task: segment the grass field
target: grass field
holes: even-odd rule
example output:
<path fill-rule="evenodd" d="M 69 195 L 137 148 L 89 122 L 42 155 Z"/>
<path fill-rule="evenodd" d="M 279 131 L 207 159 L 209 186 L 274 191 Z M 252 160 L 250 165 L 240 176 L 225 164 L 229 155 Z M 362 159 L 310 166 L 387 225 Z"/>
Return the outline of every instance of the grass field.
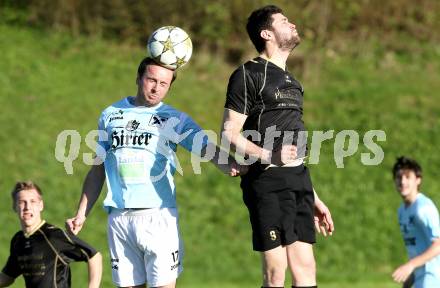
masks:
<path fill-rule="evenodd" d="M 339 283 L 329 284 L 331 283 L 320 284 L 319 287 L 328 288 L 378 288 L 376 287 L 385 288 L 394 288 L 401 287 L 400 285 L 383 282 L 371 283 L 345 283 L 337 282 Z M 260 287 L 255 284 L 238 284 L 240 285 L 235 284 L 221 283 L 222 284 L 216 283 L 205 283 L 207 284 L 193 285 L 195 284 L 183 285 L 179 285 L 179 287 L 186 288 L 201 288 L 205 287 L 216 288 L 235 288 L 250 287 L 248 288 L 255 287 Z M 290 287 L 289 285 L 284 287 Z"/>
<path fill-rule="evenodd" d="M 308 65 L 302 70 L 291 67 L 305 87 L 305 123 L 309 130 L 330 131 L 355 130 L 360 138 L 360 147 L 353 155 L 344 159 L 344 168 L 335 168 L 335 136 L 322 144 L 319 164 L 310 165 L 314 185 L 321 197 L 331 208 L 336 226 L 335 235 L 330 239 L 318 238 L 316 249 L 320 287 L 399 287 L 390 281 L 391 270 L 407 258 L 398 229 L 396 211 L 400 201 L 394 190 L 390 169 L 396 157 L 402 154 L 416 157 L 425 169 L 422 191 L 440 204 L 440 183 L 437 175 L 440 168 L 440 157 L 438 151 L 440 119 L 440 48 L 428 46 L 413 54 L 388 53 L 375 43 L 363 43 L 357 56 L 335 55 L 324 49 L 320 52 L 321 66 Z M 66 35 L 0 25 L 0 92 L 1 122 L 0 145 L 2 153 L 0 184 L 0 222 L 5 223 L 0 238 L 0 265 L 6 261 L 10 238 L 18 229 L 18 221 L 11 209 L 9 192 L 16 180 L 32 179 L 42 186 L 45 199 L 45 219 L 62 227 L 66 218 L 73 216 L 88 167 L 82 160 L 82 155 L 91 151 L 83 142 L 88 131 L 95 129 L 98 116 L 103 108 L 122 97 L 135 94 L 135 76 L 137 65 L 146 51 L 92 38 L 72 38 Z M 228 179 L 208 164 L 202 166 L 202 175 L 197 175 L 191 170 L 190 156 L 182 151 L 178 153 L 185 175 L 176 177 L 182 231 L 185 243 L 185 270 L 179 287 L 258 287 L 260 280 L 259 256 L 251 251 L 250 232 L 246 210 L 242 203 L 238 179 Z M 200 53 L 195 46 L 193 59 L 180 73 L 166 102 L 188 113 L 204 128 L 219 131 L 227 80 L 233 68 L 223 64 L 220 58 Z M 105 222 L 106 216 L 101 206 L 103 194 L 80 235 L 104 253 L 104 272 L 103 287 L 111 287 L 106 240 Z M 83 138 L 79 156 L 73 163 L 73 175 L 67 175 L 62 164 L 55 159 L 55 144 L 58 134 L 65 129 L 76 129 Z M 378 166 L 364 166 L 361 161 L 361 153 L 369 153 L 361 138 L 370 130 L 384 130 L 387 141 L 376 143 L 384 150 L 384 159 Z M 72 266 L 74 271 L 74 287 L 85 287 L 85 266 L 77 263 Z M 12 287 L 23 287 L 22 281 Z"/>

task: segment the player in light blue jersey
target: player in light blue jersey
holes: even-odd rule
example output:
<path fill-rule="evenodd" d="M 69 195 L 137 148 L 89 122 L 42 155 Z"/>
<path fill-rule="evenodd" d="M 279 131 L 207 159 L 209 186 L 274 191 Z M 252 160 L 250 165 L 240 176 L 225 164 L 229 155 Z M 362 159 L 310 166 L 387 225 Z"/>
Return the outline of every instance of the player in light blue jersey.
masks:
<path fill-rule="evenodd" d="M 175 154 L 178 145 L 200 156 L 205 156 L 210 150 L 213 156 L 211 162 L 225 173 L 236 176 L 245 171 L 244 167 L 237 165 L 233 159 L 225 157 L 227 163 L 219 164 L 219 148 L 210 142 L 200 127 L 187 115 L 162 102 L 176 76 L 176 72 L 156 64 L 152 59 L 146 58 L 140 63 L 136 81 L 138 89 L 136 97 L 127 97 L 113 104 L 104 110 L 99 119 L 99 129 L 102 133 L 97 146 L 97 165 L 92 166 L 84 182 L 82 194 L 76 216 L 66 221 L 68 227 L 75 235 L 80 231 L 87 216 L 100 194 L 105 179 L 108 192 L 103 204 L 108 213 L 108 241 L 110 249 L 113 282 L 120 287 L 161 287 L 175 287 L 176 279 L 182 270 L 183 247 L 179 234 L 175 187 L 173 175 L 180 167 Z"/>
<path fill-rule="evenodd" d="M 393 279 L 397 282 L 404 283 L 404 287 L 426 288 L 440 287 L 440 232 L 439 213 L 433 201 L 423 194 L 418 191 L 422 180 L 422 170 L 420 165 L 414 160 L 404 157 L 399 157 L 393 168 L 393 174 L 397 190 L 403 199 L 403 203 L 398 210 L 398 216 L 400 228 L 410 260 L 396 269 L 392 275 Z"/>

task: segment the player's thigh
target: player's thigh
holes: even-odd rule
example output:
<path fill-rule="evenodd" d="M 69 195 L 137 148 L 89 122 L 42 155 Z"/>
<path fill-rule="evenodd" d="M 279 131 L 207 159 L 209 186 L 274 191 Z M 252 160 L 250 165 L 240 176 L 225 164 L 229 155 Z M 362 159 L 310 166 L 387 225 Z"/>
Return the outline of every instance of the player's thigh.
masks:
<path fill-rule="evenodd" d="M 138 285 L 142 286 L 146 282 L 146 278 L 144 266 L 144 258 L 143 251 L 140 250 L 136 242 L 136 236 L 131 233 L 132 222 L 130 217 L 111 212 L 113 213 L 109 215 L 108 228 L 108 243 L 110 252 L 112 277 L 114 283 L 120 287 L 134 287 Z"/>
<path fill-rule="evenodd" d="M 315 237 L 314 214 L 314 195 L 313 188 L 308 168 L 304 166 L 299 166 L 297 167 L 292 167 L 286 168 L 290 171 L 290 176 L 287 181 L 290 189 L 295 195 L 296 201 L 294 211 L 294 230 L 298 241 L 310 243 L 315 243 L 316 239 Z M 287 241 L 286 244 L 290 244 L 295 241 L 288 243 Z M 291 220 L 292 218 L 287 219 Z"/>
<path fill-rule="evenodd" d="M 281 219 L 283 219 L 283 211 L 281 208 L 279 193 L 285 190 L 285 182 L 283 178 L 278 175 L 274 169 L 270 169 L 258 175 L 258 178 L 242 182 L 243 195 L 243 199 L 248 209 L 252 230 L 253 249 L 261 252 L 270 250 L 282 245 L 283 235 Z"/>
<path fill-rule="evenodd" d="M 183 269 L 182 261 L 184 253 L 183 242 L 180 236 L 178 222 L 177 209 L 173 208 L 160 209 L 160 212 L 151 230 L 153 236 L 145 248 L 144 260 L 147 277 L 147 282 L 150 287 L 174 287 L 177 278 Z"/>
<path fill-rule="evenodd" d="M 274 269 L 284 271 L 287 267 L 286 247 L 279 246 L 272 249 L 262 252 L 261 251 L 262 265 L 263 271 L 270 271 Z"/>
<path fill-rule="evenodd" d="M 313 245 L 309 243 L 298 241 L 286 246 L 288 264 L 293 273 L 295 268 L 302 269 L 307 268 L 315 270 L 315 261 L 313 249 Z"/>

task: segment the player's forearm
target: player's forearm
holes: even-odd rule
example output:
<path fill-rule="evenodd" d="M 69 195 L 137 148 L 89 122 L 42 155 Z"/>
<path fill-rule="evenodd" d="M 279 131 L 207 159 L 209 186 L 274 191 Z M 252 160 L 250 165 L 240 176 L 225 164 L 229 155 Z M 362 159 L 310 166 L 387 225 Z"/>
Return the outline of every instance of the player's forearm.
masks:
<path fill-rule="evenodd" d="M 6 287 L 10 286 L 13 283 L 15 279 L 11 277 L 10 277 L 2 272 L 0 272 L 0 287 Z"/>
<path fill-rule="evenodd" d="M 214 159 L 219 157 L 214 157 L 214 158 L 211 162 L 221 171 L 225 174 L 230 174 L 231 171 L 233 166 L 232 167 L 232 163 L 235 163 L 235 160 L 228 160 L 227 163 L 221 164 L 218 161 L 218 159 Z M 227 158 L 231 159 L 230 157 Z"/>
<path fill-rule="evenodd" d="M 102 275 L 102 257 L 100 253 L 98 251 L 93 257 L 89 259 L 88 264 L 88 270 L 89 280 L 88 287 L 91 288 L 96 288 L 100 286 L 101 279 Z"/>
<path fill-rule="evenodd" d="M 83 190 L 80 201 L 78 206 L 77 215 L 85 216 L 86 217 L 96 202 L 100 195 L 105 178 L 105 173 L 103 164 L 99 165 L 93 166 L 87 175 L 83 185 Z"/>
<path fill-rule="evenodd" d="M 224 112 L 222 125 L 221 129 L 222 133 L 221 145 L 225 145 L 232 146 L 226 148 L 231 148 L 235 150 L 240 154 L 249 156 L 255 159 L 259 159 L 264 163 L 269 164 L 271 159 L 271 150 L 263 148 L 255 144 L 251 141 L 244 137 L 241 132 L 247 117 L 246 115 L 239 113 L 230 109 L 225 109 Z M 261 137 L 261 135 L 254 135 L 258 137 Z"/>
<path fill-rule="evenodd" d="M 212 163 L 220 170 L 225 174 L 230 174 L 233 168 L 233 167 L 237 167 L 237 165 L 235 159 L 229 155 L 226 151 L 223 150 L 218 146 L 212 143 L 208 143 L 208 144 L 202 151 L 202 156 L 203 158 L 206 152 L 207 154 L 209 150 L 214 151 L 212 159 L 209 161 Z"/>
<path fill-rule="evenodd" d="M 414 268 L 414 269 L 424 265 L 426 263 L 435 257 L 439 255 L 440 255 L 440 238 L 437 238 L 437 239 L 433 241 L 431 245 L 426 251 L 419 255 L 413 258 L 409 261 L 407 262 L 410 263 Z"/>
<path fill-rule="evenodd" d="M 317 202 L 321 202 L 321 201 L 315 189 L 313 187 L 314 196 L 315 204 Z"/>
<path fill-rule="evenodd" d="M 269 164 L 271 160 L 272 151 L 263 148 L 255 144 L 244 137 L 241 133 L 241 131 L 226 130 L 222 131 L 222 135 L 225 139 L 232 147 L 236 151 L 240 154 L 252 157 L 252 158 L 257 159 L 264 163 Z"/>

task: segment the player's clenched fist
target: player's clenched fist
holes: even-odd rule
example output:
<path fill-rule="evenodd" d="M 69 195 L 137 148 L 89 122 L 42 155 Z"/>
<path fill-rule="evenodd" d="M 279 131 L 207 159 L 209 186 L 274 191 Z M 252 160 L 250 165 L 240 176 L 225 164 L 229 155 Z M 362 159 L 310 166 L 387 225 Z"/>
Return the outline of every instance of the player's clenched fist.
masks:
<path fill-rule="evenodd" d="M 83 225 L 87 217 L 78 215 L 73 218 L 70 218 L 66 220 L 66 229 L 75 235 L 77 235 L 82 228 Z"/>
<path fill-rule="evenodd" d="M 249 166 L 245 165 L 241 165 L 235 162 L 233 162 L 230 167 L 230 170 L 229 175 L 233 177 L 235 177 L 246 174 L 248 172 L 249 168 Z"/>
<path fill-rule="evenodd" d="M 274 151 L 269 162 L 278 166 L 282 166 L 290 163 L 297 159 L 297 147 L 294 145 L 283 145 L 281 149 Z"/>

